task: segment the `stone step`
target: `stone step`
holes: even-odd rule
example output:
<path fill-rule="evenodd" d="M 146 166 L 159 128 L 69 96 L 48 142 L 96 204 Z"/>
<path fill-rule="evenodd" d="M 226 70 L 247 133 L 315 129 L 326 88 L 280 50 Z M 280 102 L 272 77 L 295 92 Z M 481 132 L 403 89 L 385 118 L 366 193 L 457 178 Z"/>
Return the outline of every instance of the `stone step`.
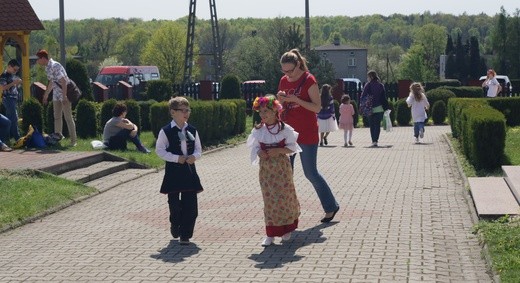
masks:
<path fill-rule="evenodd" d="M 502 166 L 502 169 L 504 173 L 504 177 L 509 187 L 516 199 L 519 204 L 520 202 L 520 166 Z"/>
<path fill-rule="evenodd" d="M 59 175 L 69 171 L 75 170 L 81 168 L 106 160 L 106 155 L 102 152 L 93 155 L 82 157 L 72 160 L 49 166 L 41 169 L 41 170 L 55 175 Z"/>
<path fill-rule="evenodd" d="M 484 216 L 493 217 L 505 215 L 516 215 L 520 214 L 520 207 L 509 187 L 504 178 L 500 177 L 469 177 L 468 180 L 471 192 L 477 213 L 480 217 Z"/>
<path fill-rule="evenodd" d="M 101 161 L 84 167 L 62 173 L 57 176 L 82 183 L 86 183 L 93 180 L 98 179 L 103 177 L 126 169 L 130 167 L 129 163 L 125 161 Z"/>
<path fill-rule="evenodd" d="M 122 184 L 152 173 L 156 173 L 159 171 L 156 169 L 138 169 L 130 168 L 125 170 L 114 173 L 85 183 L 85 185 L 96 188 L 101 192 L 103 192 L 107 190 Z M 156 189 L 159 191 L 159 188 Z"/>

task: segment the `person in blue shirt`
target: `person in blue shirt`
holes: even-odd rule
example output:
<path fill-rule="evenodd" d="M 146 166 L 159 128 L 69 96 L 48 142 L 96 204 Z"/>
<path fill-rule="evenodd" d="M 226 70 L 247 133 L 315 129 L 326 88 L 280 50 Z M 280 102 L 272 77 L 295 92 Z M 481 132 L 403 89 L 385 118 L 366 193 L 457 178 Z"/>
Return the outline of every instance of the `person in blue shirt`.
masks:
<path fill-rule="evenodd" d="M 16 142 L 20 139 L 20 135 L 18 127 L 18 116 L 17 105 L 19 92 L 18 91 L 18 87 L 23 81 L 18 77 L 16 75 L 20 68 L 20 63 L 15 59 L 11 59 L 8 63 L 6 70 L 0 75 L 0 90 L 2 91 L 3 97 L 2 101 L 6 111 L 6 116 L 10 121 L 10 127 L 9 131 L 10 137 L 14 138 Z M 8 142 L 9 138 L 8 136 L 4 142 Z"/>

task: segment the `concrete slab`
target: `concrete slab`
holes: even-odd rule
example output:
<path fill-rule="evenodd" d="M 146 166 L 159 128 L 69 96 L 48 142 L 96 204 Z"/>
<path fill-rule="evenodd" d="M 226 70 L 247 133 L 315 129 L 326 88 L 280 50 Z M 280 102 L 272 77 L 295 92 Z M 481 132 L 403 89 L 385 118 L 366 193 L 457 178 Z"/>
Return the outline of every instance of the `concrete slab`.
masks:
<path fill-rule="evenodd" d="M 468 180 L 478 216 L 483 216 L 514 215 L 520 214 L 520 208 L 503 177 L 470 177 Z"/>
<path fill-rule="evenodd" d="M 519 204 L 520 202 L 520 166 L 502 166 L 503 171 L 505 176 L 505 179 L 509 187 L 516 199 Z"/>

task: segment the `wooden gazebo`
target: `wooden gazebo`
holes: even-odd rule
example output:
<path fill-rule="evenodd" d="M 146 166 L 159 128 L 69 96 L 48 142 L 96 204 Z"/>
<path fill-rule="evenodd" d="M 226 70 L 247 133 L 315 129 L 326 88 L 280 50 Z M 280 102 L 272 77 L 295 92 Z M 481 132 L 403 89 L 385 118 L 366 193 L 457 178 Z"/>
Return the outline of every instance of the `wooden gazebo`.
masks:
<path fill-rule="evenodd" d="M 35 13 L 28 0 L 2 0 L 0 11 L 0 72 L 3 72 L 3 67 L 5 63 L 3 60 L 5 47 L 6 45 L 13 46 L 16 50 L 16 59 L 21 63 L 20 74 L 23 81 L 23 95 L 25 100 L 30 97 L 30 91 L 29 38 L 30 32 L 34 30 L 44 30 L 43 25 Z"/>

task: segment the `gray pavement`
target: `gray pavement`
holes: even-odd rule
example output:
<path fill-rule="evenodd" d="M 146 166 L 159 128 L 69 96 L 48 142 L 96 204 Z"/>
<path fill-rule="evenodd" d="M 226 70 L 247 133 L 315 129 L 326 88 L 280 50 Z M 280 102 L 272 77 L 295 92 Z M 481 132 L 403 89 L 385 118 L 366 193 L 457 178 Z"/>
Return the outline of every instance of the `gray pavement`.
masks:
<path fill-rule="evenodd" d="M 318 163 L 320 170 L 331 186 L 341 206 L 334 223 L 320 224 L 323 212 L 313 188 L 303 176 L 299 159 L 295 167 L 295 182 L 302 209 L 299 228 L 290 241 L 263 248 L 260 243 L 264 235 L 262 200 L 258 182 L 258 168 L 249 164 L 249 153 L 245 144 L 204 155 L 197 165 L 205 191 L 199 195 L 199 214 L 192 246 L 181 246 L 170 237 L 166 196 L 158 193 L 163 174 L 162 170 L 114 188 L 30 224 L 0 234 L 0 282 L 157 282 L 473 282 L 492 282 L 476 236 L 472 234 L 474 215 L 463 178 L 459 173 L 456 161 L 444 135 L 450 129 L 446 126 L 426 127 L 425 144 L 413 145 L 412 127 L 396 127 L 391 133 L 382 132 L 380 142 L 385 148 L 367 148 L 370 142 L 368 129 L 354 129 L 353 148 L 343 148 L 342 132 L 331 133 L 328 147 L 319 148 Z"/>

